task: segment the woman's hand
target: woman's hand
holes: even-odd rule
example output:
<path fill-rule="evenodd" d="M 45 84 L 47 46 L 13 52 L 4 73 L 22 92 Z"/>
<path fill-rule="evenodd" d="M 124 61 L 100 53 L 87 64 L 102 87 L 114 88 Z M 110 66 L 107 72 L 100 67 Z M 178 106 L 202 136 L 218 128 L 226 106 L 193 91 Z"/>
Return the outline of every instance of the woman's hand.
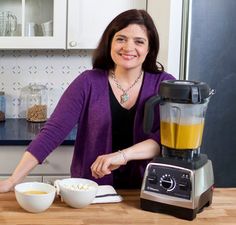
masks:
<path fill-rule="evenodd" d="M 9 192 L 9 191 L 13 191 L 14 187 L 14 185 L 12 181 L 11 182 L 11 178 L 9 178 L 5 180 L 1 180 L 0 183 L 0 193 Z"/>
<path fill-rule="evenodd" d="M 112 170 L 114 170 L 118 168 L 122 165 L 124 165 L 127 163 L 127 159 L 123 157 L 125 153 L 121 151 L 117 151 L 119 152 L 116 152 L 104 155 L 98 156 L 96 160 L 94 162 L 91 167 L 92 176 L 96 178 L 101 178 L 106 175 L 110 174 Z"/>
<path fill-rule="evenodd" d="M 133 160 L 138 160 L 151 159 L 155 156 L 160 154 L 160 145 L 155 141 L 151 139 L 146 139 L 148 140 L 143 141 L 123 150 L 108 154 L 99 156 L 97 158 L 91 166 L 92 176 L 96 178 L 101 178 L 106 175 L 110 174 L 111 172 L 112 171 L 118 168 L 122 165 L 125 165 L 128 161 Z"/>

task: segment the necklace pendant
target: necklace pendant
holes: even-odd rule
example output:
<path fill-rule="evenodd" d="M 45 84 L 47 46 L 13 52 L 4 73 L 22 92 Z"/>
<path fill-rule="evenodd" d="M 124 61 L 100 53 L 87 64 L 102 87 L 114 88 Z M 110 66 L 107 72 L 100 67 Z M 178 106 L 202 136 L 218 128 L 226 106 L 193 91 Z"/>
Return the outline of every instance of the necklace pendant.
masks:
<path fill-rule="evenodd" d="M 129 100 L 129 97 L 128 93 L 124 92 L 120 97 L 120 103 L 122 104 Z"/>

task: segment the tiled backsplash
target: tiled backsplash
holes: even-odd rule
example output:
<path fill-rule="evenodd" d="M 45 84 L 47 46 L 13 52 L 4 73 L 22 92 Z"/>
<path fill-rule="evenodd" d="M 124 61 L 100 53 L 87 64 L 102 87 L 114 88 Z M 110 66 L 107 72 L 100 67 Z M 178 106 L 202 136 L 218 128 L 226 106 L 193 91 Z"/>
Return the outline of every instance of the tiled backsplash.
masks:
<path fill-rule="evenodd" d="M 34 83 L 46 85 L 48 93 L 48 115 L 50 116 L 62 94 L 71 82 L 82 72 L 87 69 L 91 69 L 91 59 L 92 51 L 88 50 L 73 50 L 69 51 L 61 50 L 0 50 L 0 91 L 4 91 L 6 96 L 6 118 L 21 118 L 25 116 L 21 111 L 21 101 L 20 96 L 22 88 L 32 83 Z"/>

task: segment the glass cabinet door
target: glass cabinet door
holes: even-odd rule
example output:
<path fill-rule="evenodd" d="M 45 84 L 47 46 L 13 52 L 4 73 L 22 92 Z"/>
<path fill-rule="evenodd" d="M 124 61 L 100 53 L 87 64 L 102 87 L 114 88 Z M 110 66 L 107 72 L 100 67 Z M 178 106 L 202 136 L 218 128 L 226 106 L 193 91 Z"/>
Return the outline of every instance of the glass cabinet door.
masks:
<path fill-rule="evenodd" d="M 19 30 L 22 17 L 21 12 L 21 0 L 15 0 L 9 1 L 5 0 L 1 0 L 0 3 L 0 37 L 3 36 L 16 36 L 21 35 L 21 31 Z"/>
<path fill-rule="evenodd" d="M 23 26 L 24 24 L 24 29 L 22 29 L 22 33 L 24 30 L 24 36 L 53 36 L 53 22 L 54 18 L 53 17 L 54 1 L 52 0 L 25 0 L 24 15 Z"/>
<path fill-rule="evenodd" d="M 27 48 L 65 48 L 66 26 L 66 0 L 0 0 L 0 49 Z"/>

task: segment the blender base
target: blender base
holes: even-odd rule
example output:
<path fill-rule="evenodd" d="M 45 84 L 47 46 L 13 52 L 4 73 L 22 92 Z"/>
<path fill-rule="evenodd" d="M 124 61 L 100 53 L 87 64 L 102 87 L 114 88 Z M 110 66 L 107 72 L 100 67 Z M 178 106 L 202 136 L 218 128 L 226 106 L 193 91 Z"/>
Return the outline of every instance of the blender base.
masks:
<path fill-rule="evenodd" d="M 171 158 L 161 158 L 163 157 L 156 158 L 148 164 L 145 172 L 142 186 L 140 196 L 141 209 L 149 211 L 170 214 L 182 219 L 193 220 L 196 216 L 196 214 L 202 211 L 205 207 L 210 205 L 212 201 L 214 181 L 213 170 L 211 161 L 207 159 L 207 155 L 201 153 L 198 158 L 192 161 L 178 160 Z"/>
<path fill-rule="evenodd" d="M 193 209 L 186 208 L 178 206 L 153 201 L 141 198 L 140 203 L 141 209 L 148 211 L 155 212 L 157 212 L 171 215 L 181 219 L 190 220 L 191 220 L 195 219 L 197 214 L 203 211 L 204 207 L 206 207 L 210 206 L 212 202 L 213 192 L 213 187 L 210 187 L 209 189 L 200 196 L 199 204 L 197 208 Z"/>

